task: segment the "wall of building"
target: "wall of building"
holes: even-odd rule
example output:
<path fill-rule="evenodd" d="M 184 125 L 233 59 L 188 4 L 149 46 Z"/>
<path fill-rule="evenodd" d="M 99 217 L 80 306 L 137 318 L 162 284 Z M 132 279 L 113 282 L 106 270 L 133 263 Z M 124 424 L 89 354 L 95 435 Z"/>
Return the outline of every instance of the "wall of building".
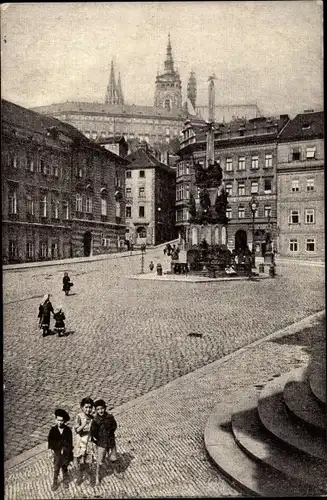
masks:
<path fill-rule="evenodd" d="M 297 141 L 278 144 L 278 168 L 277 173 L 278 183 L 277 222 L 279 230 L 278 248 L 281 255 L 305 258 L 324 258 L 325 243 L 324 230 L 324 141 L 320 139 L 306 141 Z M 316 147 L 315 158 L 306 158 L 306 148 L 312 146 Z M 295 150 L 300 152 L 300 158 L 293 161 L 293 154 Z M 294 211 L 298 211 L 298 221 L 296 222 L 296 215 Z M 292 218 L 292 211 L 295 217 Z M 313 216 L 313 222 L 310 221 Z"/>

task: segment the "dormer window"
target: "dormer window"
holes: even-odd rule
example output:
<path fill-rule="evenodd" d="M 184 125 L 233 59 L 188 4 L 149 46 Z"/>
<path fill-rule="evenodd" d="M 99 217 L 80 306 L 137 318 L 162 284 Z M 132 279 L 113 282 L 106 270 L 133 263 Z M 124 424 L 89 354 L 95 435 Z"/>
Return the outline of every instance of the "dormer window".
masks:
<path fill-rule="evenodd" d="M 304 123 L 302 126 L 302 130 L 309 130 L 311 126 L 311 124 L 309 123 Z"/>

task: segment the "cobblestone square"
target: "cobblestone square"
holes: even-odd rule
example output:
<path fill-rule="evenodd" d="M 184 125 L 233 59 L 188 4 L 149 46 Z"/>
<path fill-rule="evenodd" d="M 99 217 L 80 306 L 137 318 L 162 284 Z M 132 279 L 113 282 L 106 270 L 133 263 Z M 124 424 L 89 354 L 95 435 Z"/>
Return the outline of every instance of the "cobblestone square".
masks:
<path fill-rule="evenodd" d="M 4 272 L 4 310 L 5 458 L 9 459 L 46 440 L 48 431 L 53 422 L 53 412 L 56 407 L 64 407 L 73 418 L 79 408 L 79 400 L 86 395 L 107 400 L 119 422 L 121 404 L 132 404 L 137 398 L 274 332 L 324 308 L 324 267 L 278 263 L 276 278 L 271 280 L 209 283 L 176 283 L 129 279 L 139 271 L 139 255 L 119 259 Z M 137 458 L 144 469 L 144 478 L 149 496 L 160 494 L 151 482 L 153 461 L 166 462 L 167 471 L 160 491 L 165 495 L 165 483 L 178 484 L 179 476 L 184 485 L 184 495 L 195 496 L 208 493 L 206 489 L 194 487 L 192 475 L 178 458 L 184 451 L 189 460 L 201 460 L 208 471 L 212 470 L 203 449 L 202 434 L 206 414 L 193 415 L 191 406 L 179 407 L 178 412 L 167 410 L 160 421 L 152 417 L 148 408 L 138 414 L 136 421 L 130 420 L 127 428 L 119 427 L 118 436 L 124 453 L 133 455 L 133 450 L 147 442 L 146 452 Z M 62 338 L 52 335 L 43 338 L 37 326 L 37 315 L 40 298 L 49 290 L 54 307 L 61 302 L 67 318 L 66 326 L 70 334 Z M 73 294 L 65 298 L 61 290 L 61 282 L 64 270 L 68 270 L 74 285 Z M 149 260 L 163 260 L 158 251 L 150 251 L 146 256 L 146 270 Z M 188 435 L 183 434 L 183 422 L 191 418 L 193 426 Z M 233 491 L 226 486 L 226 494 L 233 495 Z M 188 336 L 193 332 L 203 336 Z M 199 402 L 204 395 L 198 393 Z M 216 398 L 212 394 L 212 405 Z"/>

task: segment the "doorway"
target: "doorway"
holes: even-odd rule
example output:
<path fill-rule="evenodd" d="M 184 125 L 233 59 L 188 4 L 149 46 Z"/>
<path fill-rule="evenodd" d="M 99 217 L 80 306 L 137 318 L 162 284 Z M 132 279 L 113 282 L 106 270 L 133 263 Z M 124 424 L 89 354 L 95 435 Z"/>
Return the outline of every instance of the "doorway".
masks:
<path fill-rule="evenodd" d="M 92 235 L 90 231 L 86 231 L 84 234 L 83 240 L 84 248 L 84 256 L 90 256 L 91 252 L 92 236 Z"/>
<path fill-rule="evenodd" d="M 247 246 L 247 234 L 245 230 L 239 229 L 235 234 L 235 250 L 246 250 Z"/>

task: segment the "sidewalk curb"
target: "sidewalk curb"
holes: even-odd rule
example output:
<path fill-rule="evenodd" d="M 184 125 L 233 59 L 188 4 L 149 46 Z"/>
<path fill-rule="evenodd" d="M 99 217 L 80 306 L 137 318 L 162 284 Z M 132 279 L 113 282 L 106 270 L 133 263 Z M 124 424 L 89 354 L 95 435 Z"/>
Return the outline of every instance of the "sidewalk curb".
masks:
<path fill-rule="evenodd" d="M 128 411 L 141 402 L 146 400 L 153 396 L 154 393 L 166 391 L 176 386 L 182 378 L 184 380 L 191 377 L 196 373 L 204 374 L 209 371 L 231 360 L 241 354 L 256 347 L 261 344 L 286 335 L 292 335 L 311 325 L 321 319 L 325 316 L 325 308 L 301 320 L 271 334 L 237 350 L 217 360 L 174 380 L 156 389 L 125 403 L 114 409 L 113 413 L 119 415 L 121 412 Z M 7 471 L 44 452 L 47 450 L 47 442 L 44 442 L 4 462 L 4 469 Z"/>

